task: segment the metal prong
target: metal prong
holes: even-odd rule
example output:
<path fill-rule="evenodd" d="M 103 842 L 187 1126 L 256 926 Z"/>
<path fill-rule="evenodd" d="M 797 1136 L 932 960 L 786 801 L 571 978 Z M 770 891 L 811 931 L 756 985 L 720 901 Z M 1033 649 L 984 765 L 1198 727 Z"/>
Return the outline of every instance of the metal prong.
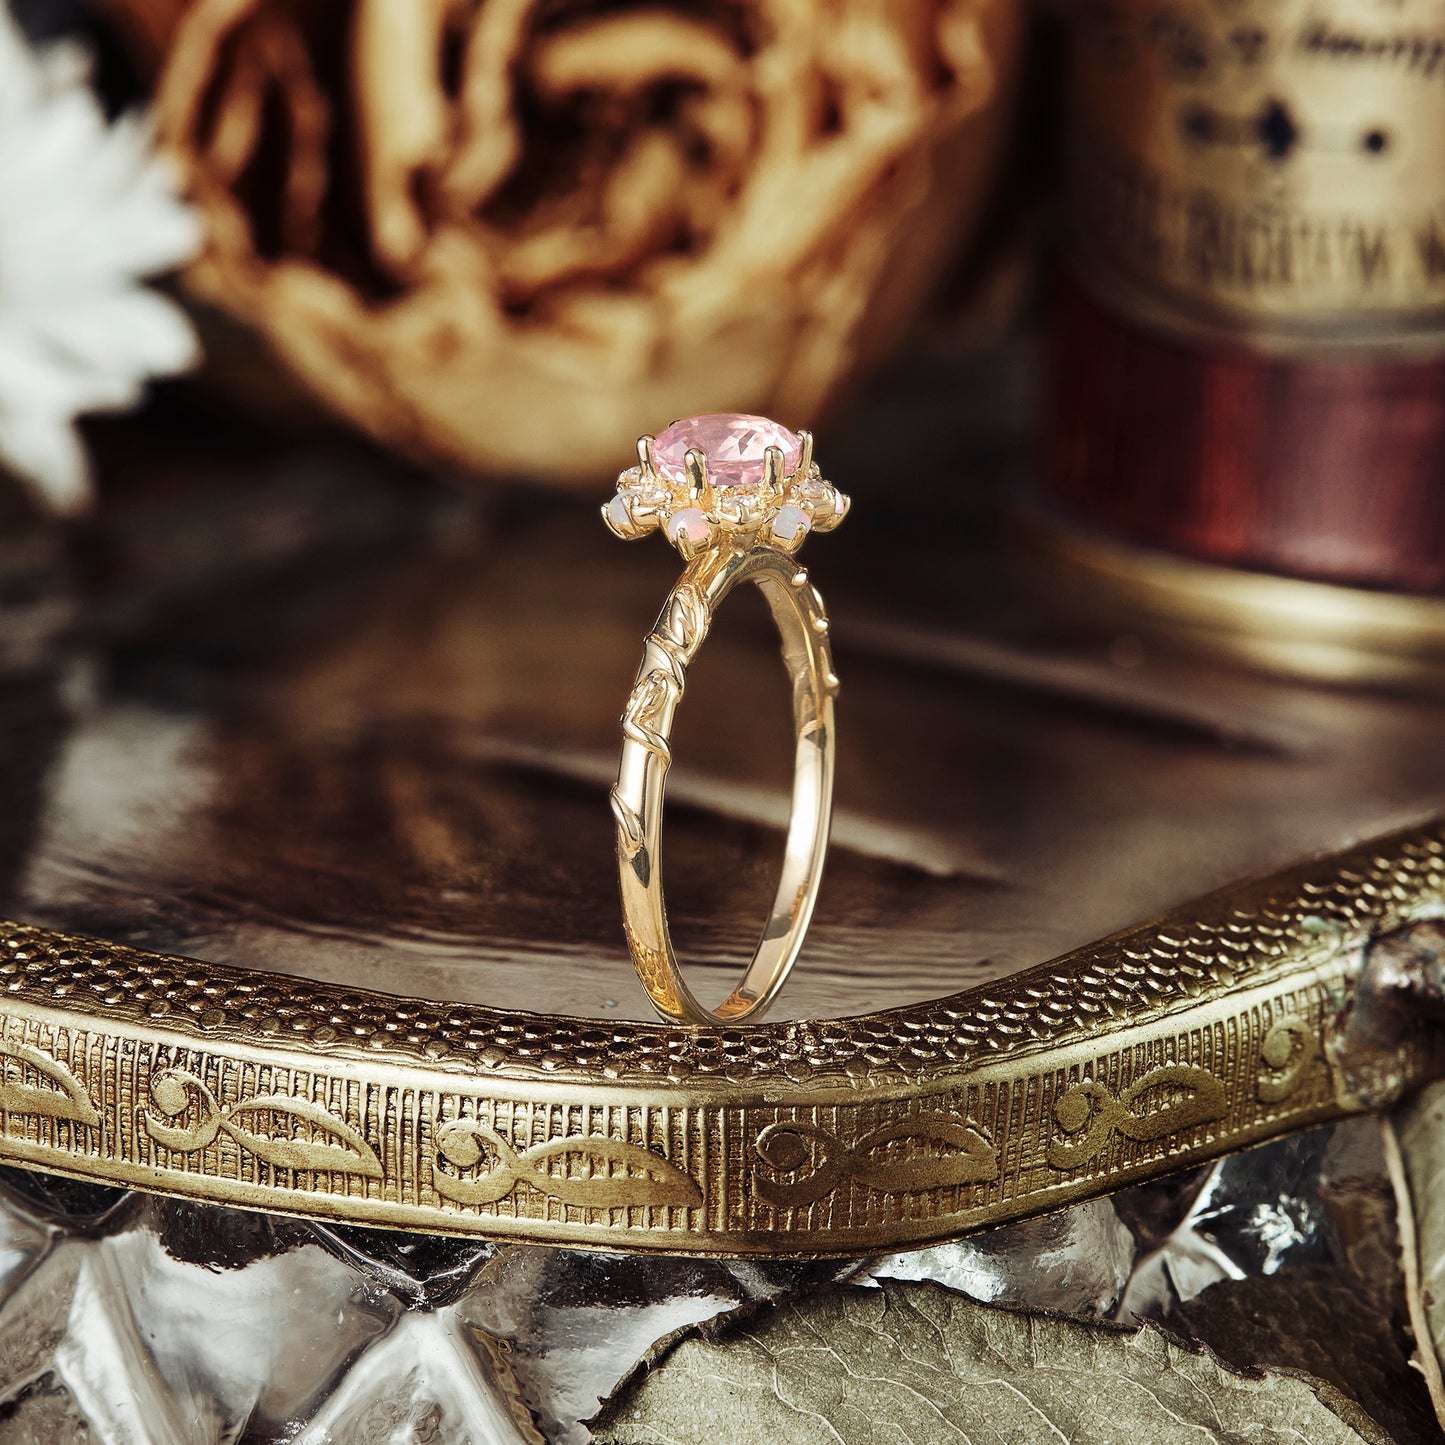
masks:
<path fill-rule="evenodd" d="M 624 540 L 629 540 L 629 531 L 620 526 L 620 519 L 615 516 L 612 503 L 601 505 L 600 511 L 602 519 L 610 532 L 614 535 Z"/>
<path fill-rule="evenodd" d="M 654 438 L 650 435 L 644 435 L 637 440 L 637 453 L 644 480 L 650 483 L 656 482 L 656 469 L 653 451 Z"/>
<path fill-rule="evenodd" d="M 692 504 L 699 507 L 706 513 L 712 512 L 714 503 L 713 490 L 707 474 L 706 454 L 694 447 L 685 453 L 685 468 L 689 486 L 689 497 Z"/>
<path fill-rule="evenodd" d="M 633 540 L 643 537 L 660 525 L 660 516 L 657 508 L 643 504 L 638 493 L 629 489 L 620 492 L 601 508 L 603 519 L 610 532 L 624 540 Z"/>
<path fill-rule="evenodd" d="M 776 496 L 782 494 L 785 478 L 785 457 L 780 447 L 770 446 L 765 449 L 765 481 L 769 492 Z"/>
<path fill-rule="evenodd" d="M 813 463 L 814 440 L 812 432 L 803 429 L 797 434 L 801 443 L 801 451 L 799 463 L 793 475 L 801 480 L 807 478 L 811 471 Z"/>

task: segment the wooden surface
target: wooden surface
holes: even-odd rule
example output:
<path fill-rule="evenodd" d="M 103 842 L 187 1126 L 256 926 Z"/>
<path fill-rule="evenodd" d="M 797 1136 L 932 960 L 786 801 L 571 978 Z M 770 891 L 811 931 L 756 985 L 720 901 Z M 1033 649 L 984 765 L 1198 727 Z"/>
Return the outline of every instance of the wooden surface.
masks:
<path fill-rule="evenodd" d="M 586 504 L 500 491 L 472 501 L 334 437 L 267 441 L 176 410 L 100 435 L 107 510 L 66 547 L 15 532 L 0 574 L 10 671 L 0 691 L 0 913 L 153 948 L 425 996 L 616 1017 L 647 1016 L 620 934 L 608 796 L 619 745 L 618 718 L 646 630 L 678 566 L 662 543 L 617 543 Z M 839 824 L 813 930 L 780 1014 L 841 1014 L 936 995 L 1039 961 L 1218 885 L 1424 814 L 1445 797 L 1444 704 L 1290 685 L 1147 652 L 1135 637 L 1088 633 L 1026 589 L 1013 571 L 993 507 L 1027 452 L 1012 374 L 996 359 L 900 375 L 873 409 L 819 439 L 822 464 L 858 501 L 845 529 L 809 542 L 807 559 L 832 611 L 840 675 Z M 680 719 L 665 866 L 676 940 L 708 995 L 749 951 L 772 890 L 789 757 L 783 670 L 759 599 L 733 598 L 697 662 Z M 906 421 L 913 439 L 899 462 L 884 443 Z"/>

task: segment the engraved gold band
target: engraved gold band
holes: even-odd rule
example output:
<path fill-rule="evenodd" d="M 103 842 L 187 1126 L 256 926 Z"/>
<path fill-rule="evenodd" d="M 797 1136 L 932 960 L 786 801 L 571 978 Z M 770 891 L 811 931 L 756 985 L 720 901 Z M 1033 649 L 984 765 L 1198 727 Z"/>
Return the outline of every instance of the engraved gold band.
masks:
<path fill-rule="evenodd" d="M 792 556 L 764 544 L 744 549 L 726 546 L 708 550 L 688 565 L 647 639 L 642 664 L 623 717 L 624 743 L 618 781 L 612 793 L 625 932 L 635 965 L 652 1002 L 664 1018 L 694 1023 L 736 1022 L 762 1013 L 778 994 L 798 954 L 813 912 L 828 842 L 834 769 L 834 694 L 838 686 L 829 653 L 822 598 Z M 764 593 L 782 637 L 784 663 L 790 676 L 796 745 L 792 807 L 782 870 L 771 912 L 754 956 L 728 997 L 713 1011 L 697 1000 L 682 976 L 668 930 L 661 878 L 661 819 L 673 721 L 684 687 L 686 669 L 705 637 L 714 612 L 734 586 L 743 581 L 753 582 Z"/>
<path fill-rule="evenodd" d="M 611 795 L 625 936 L 640 980 L 662 1019 L 691 1024 L 736 1023 L 759 1018 L 778 995 L 801 949 L 813 913 L 828 844 L 834 771 L 834 696 L 837 689 L 822 598 L 793 557 L 810 530 L 831 530 L 846 515 L 848 500 L 823 480 L 812 458 L 812 438 L 758 417 L 733 415 L 692 417 L 663 432 L 664 460 L 658 460 L 652 436 L 638 441 L 638 465 L 619 476 L 617 493 L 602 511 L 612 532 L 628 540 L 661 529 L 689 562 L 645 642 L 643 660 L 622 717 L 623 745 L 618 780 Z M 724 598 L 742 580 L 755 584 L 766 598 L 782 639 L 782 657 L 791 681 L 796 750 L 791 813 L 780 880 L 762 936 L 740 979 L 716 1010 L 703 1005 L 683 978 L 668 927 L 662 884 L 661 824 L 674 718 L 683 695 L 687 670 Z M 728 485 L 710 475 L 708 454 L 693 439 L 728 449 Z M 666 460 L 668 444 L 684 458 L 670 477 Z M 796 449 L 790 471 L 783 446 Z"/>
<path fill-rule="evenodd" d="M 1441 1035 L 1417 1018 L 1362 1060 L 1342 1046 L 1364 961 L 1390 935 L 1445 915 L 1445 822 L 1436 821 L 1211 897 L 1011 978 L 947 998 L 863 1017 L 722 1028 L 613 1023 L 412 1000 L 149 953 L 0 923 L 0 1160 L 200 1199 L 358 1223 L 606 1249 L 754 1256 L 856 1255 L 936 1242 L 1086 1198 L 1385 1101 L 1445 1070 Z"/>

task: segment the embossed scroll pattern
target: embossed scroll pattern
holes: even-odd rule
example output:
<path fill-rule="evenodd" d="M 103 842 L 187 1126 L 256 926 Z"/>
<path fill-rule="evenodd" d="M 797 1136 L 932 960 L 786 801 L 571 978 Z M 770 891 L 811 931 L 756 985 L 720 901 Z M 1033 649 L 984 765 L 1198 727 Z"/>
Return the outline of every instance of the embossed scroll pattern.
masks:
<path fill-rule="evenodd" d="M 1287 1018 L 1274 1024 L 1264 1038 L 1261 1047 L 1261 1072 L 1255 1089 L 1260 1102 L 1268 1104 L 1278 1103 L 1288 1098 L 1300 1084 L 1312 1064 L 1322 1060 L 1319 1032 L 1308 1020 Z"/>
<path fill-rule="evenodd" d="M 633 1143 L 602 1136 L 568 1136 L 519 1152 L 493 1129 L 474 1117 L 459 1117 L 444 1122 L 436 1132 L 437 1161 L 432 1170 L 432 1184 L 442 1197 L 462 1204 L 494 1204 L 524 1185 L 564 1204 L 585 1209 L 608 1209 L 636 1206 L 694 1207 L 703 1201 L 697 1182 L 656 1154 Z M 479 1169 L 470 1179 L 445 1169 L 444 1164 L 466 1173 Z"/>
<path fill-rule="evenodd" d="M 224 1108 L 201 1079 L 181 1069 L 168 1069 L 154 1076 L 149 1087 L 152 1110 L 142 1118 L 146 1135 L 166 1149 L 188 1154 L 209 1147 L 225 1132 L 241 1149 L 275 1168 L 307 1172 L 333 1172 L 381 1179 L 385 1171 L 370 1143 L 355 1129 L 315 1103 L 279 1093 L 254 1095 Z M 194 1110 L 199 1116 L 190 1124 L 174 1123 Z"/>
<path fill-rule="evenodd" d="M 1116 1096 L 1104 1083 L 1085 1078 L 1060 1095 L 1053 1111 L 1056 1122 L 1067 1137 L 1051 1139 L 1045 1154 L 1054 1168 L 1072 1168 L 1089 1162 L 1104 1149 L 1115 1132 L 1134 1142 L 1153 1141 L 1222 1117 L 1227 1106 L 1225 1082 L 1203 1068 L 1174 1063 L 1151 1069 Z"/>
<path fill-rule="evenodd" d="M 0 1037 L 0 1115 L 20 1115 L 70 1121 L 93 1129 L 101 1124 L 100 1114 L 75 1076 L 52 1057 L 22 1042 Z M 41 1083 L 31 1082 L 26 1073 L 33 1073 Z"/>
<path fill-rule="evenodd" d="M 756 1027 L 690 1028 L 549 1018 L 383 996 L 212 966 L 0 923 L 0 1159 L 227 1203 L 403 1227 L 625 1249 L 761 1255 L 855 1253 L 945 1239 L 1101 1192 L 1362 1107 L 1327 1066 L 1338 1019 L 1373 942 L 1445 916 L 1445 832 L 1434 824 L 1213 897 L 999 984 L 887 1014 Z M 1445 1042 L 1417 1020 L 1390 1052 L 1390 1078 L 1398 1089 L 1445 1072 Z"/>
<path fill-rule="evenodd" d="M 849 1144 L 821 1126 L 800 1119 L 770 1124 L 761 1131 L 754 1147 L 762 1168 L 754 1168 L 754 1186 L 762 1199 L 779 1208 L 797 1208 L 818 1201 L 848 1179 L 880 1194 L 916 1194 L 997 1179 L 999 1170 L 996 1150 L 976 1127 L 942 1118 L 922 1119 L 872 1130 Z"/>

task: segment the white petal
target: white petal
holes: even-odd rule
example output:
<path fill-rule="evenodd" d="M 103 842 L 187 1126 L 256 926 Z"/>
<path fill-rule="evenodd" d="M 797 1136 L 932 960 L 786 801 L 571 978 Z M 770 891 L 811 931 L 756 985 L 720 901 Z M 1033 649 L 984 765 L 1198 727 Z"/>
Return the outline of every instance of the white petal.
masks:
<path fill-rule="evenodd" d="M 71 423 L 82 412 L 128 408 L 138 400 L 149 377 L 181 370 L 195 362 L 199 349 L 188 320 L 171 301 L 136 285 L 144 276 L 177 267 L 195 253 L 203 237 L 199 217 L 177 197 L 174 174 L 155 156 L 149 123 L 135 115 L 110 124 L 88 82 L 88 53 L 71 43 L 38 54 L 25 43 L 5 0 L 0 0 L 0 459 L 29 476 L 57 507 L 73 507 L 89 493 L 84 455 Z"/>
<path fill-rule="evenodd" d="M 31 195 L 37 203 L 24 211 L 0 212 L 0 290 L 31 302 L 170 269 L 189 259 L 199 246 L 202 231 L 198 218 L 170 194 L 166 172 L 156 166 L 131 179 L 122 194 L 105 196 L 116 188 L 106 179 L 70 177 L 63 188 L 53 183 L 15 186 L 6 181 L 0 165 L 0 195 Z"/>
<path fill-rule="evenodd" d="M 41 104 L 7 130 L 4 147 L 4 162 L 0 177 L 6 186 L 35 187 L 39 194 L 50 188 L 58 192 L 93 160 L 94 149 L 104 136 L 104 123 L 95 98 L 88 91 L 74 90 L 52 98 Z"/>
<path fill-rule="evenodd" d="M 127 191 L 94 215 L 95 243 L 85 248 L 85 263 L 94 269 L 109 268 L 113 273 L 139 277 L 173 269 L 195 256 L 204 234 L 198 214 L 175 198 L 169 168 L 154 162 L 134 180 Z"/>
<path fill-rule="evenodd" d="M 84 44 L 72 38 L 62 38 L 51 42 L 35 58 L 46 89 L 51 93 L 78 85 L 89 86 L 92 82 L 94 70 L 93 58 Z"/>
<path fill-rule="evenodd" d="M 134 382 L 126 377 L 111 378 L 90 376 L 49 349 L 41 339 L 12 323 L 0 328 L 0 408 L 15 413 L 33 410 L 49 414 L 71 416 L 91 408 L 122 406 L 135 391 Z"/>
<path fill-rule="evenodd" d="M 0 461 L 16 473 L 42 505 L 54 512 L 70 515 L 83 509 L 93 497 L 88 460 L 75 429 L 67 419 L 36 412 L 14 413 L 0 408 Z"/>
<path fill-rule="evenodd" d="M 43 79 L 35 57 L 25 40 L 7 5 L 0 3 L 0 125 L 13 116 L 22 115 L 34 106 L 43 92 Z"/>
<path fill-rule="evenodd" d="M 35 318 L 34 329 L 50 350 L 70 362 L 92 372 L 113 371 L 141 376 L 177 373 L 194 364 L 200 353 L 190 321 L 176 305 L 155 292 L 139 289 L 48 307 Z"/>

